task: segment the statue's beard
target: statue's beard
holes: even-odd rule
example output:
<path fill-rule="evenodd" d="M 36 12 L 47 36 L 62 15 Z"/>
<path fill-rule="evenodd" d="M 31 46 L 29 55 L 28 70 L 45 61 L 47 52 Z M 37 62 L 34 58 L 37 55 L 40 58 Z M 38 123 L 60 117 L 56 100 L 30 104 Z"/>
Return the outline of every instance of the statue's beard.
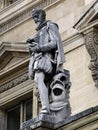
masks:
<path fill-rule="evenodd" d="M 36 23 L 37 27 L 41 26 L 43 23 L 44 22 L 39 21 L 37 22 Z"/>
<path fill-rule="evenodd" d="M 42 27 L 46 25 L 46 21 L 41 21 L 39 22 L 40 21 L 36 22 L 37 27 L 36 30 L 40 30 Z"/>
<path fill-rule="evenodd" d="M 37 27 L 42 23 L 38 21 L 36 23 Z"/>

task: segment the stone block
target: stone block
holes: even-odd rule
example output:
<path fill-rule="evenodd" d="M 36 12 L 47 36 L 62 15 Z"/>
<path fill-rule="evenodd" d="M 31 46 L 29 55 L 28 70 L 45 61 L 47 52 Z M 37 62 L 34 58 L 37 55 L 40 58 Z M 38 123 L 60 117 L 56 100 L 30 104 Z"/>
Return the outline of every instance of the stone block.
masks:
<path fill-rule="evenodd" d="M 68 117 L 68 118 L 61 120 L 63 121 L 57 122 L 56 121 L 56 117 L 50 116 L 52 115 L 39 115 L 38 117 L 25 122 L 21 125 L 21 130 L 36 130 L 34 129 L 39 130 L 62 130 L 60 129 L 64 130 L 67 129 L 65 130 L 70 130 L 74 129 L 73 130 L 77 129 L 78 130 L 78 129 L 85 130 L 90 129 L 88 130 L 93 130 L 93 128 L 96 128 L 97 130 L 98 126 L 98 118 L 97 113 L 98 115 L 97 111 L 98 113 L 98 106 L 94 106 L 96 107 L 92 107 L 86 110 L 74 115 Z M 91 127 L 92 122 L 96 125 L 92 126 Z"/>

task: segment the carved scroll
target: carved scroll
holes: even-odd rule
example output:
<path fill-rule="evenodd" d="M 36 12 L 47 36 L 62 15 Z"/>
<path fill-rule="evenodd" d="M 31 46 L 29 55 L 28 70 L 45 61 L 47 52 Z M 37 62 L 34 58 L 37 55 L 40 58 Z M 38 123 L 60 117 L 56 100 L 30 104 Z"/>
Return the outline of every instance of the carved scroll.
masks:
<path fill-rule="evenodd" d="M 95 86 L 98 87 L 98 32 L 95 30 L 91 32 L 87 34 L 86 34 L 85 38 L 86 44 L 86 48 L 91 58 L 89 66 L 89 68 L 91 71 L 92 77 L 95 83 Z"/>

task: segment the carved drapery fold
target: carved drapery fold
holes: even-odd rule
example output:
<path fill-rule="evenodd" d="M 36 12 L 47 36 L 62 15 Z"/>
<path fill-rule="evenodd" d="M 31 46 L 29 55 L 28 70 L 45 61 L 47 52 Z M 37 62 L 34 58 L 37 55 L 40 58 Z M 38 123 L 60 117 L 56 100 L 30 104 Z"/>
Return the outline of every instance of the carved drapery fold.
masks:
<path fill-rule="evenodd" d="M 86 43 L 85 42 L 86 48 L 91 58 L 89 66 L 89 68 L 91 71 L 92 77 L 95 83 L 95 86 L 98 87 L 98 32 L 95 28 L 93 31 L 88 33 L 88 34 L 85 35 L 85 39 Z"/>

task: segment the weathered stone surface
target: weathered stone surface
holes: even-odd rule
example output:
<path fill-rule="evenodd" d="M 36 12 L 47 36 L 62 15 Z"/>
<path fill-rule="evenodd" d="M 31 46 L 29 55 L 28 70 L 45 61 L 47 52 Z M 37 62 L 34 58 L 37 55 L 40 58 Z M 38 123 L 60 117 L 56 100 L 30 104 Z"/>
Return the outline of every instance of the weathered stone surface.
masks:
<path fill-rule="evenodd" d="M 23 123 L 22 122 L 21 129 L 24 130 L 26 127 L 26 129 L 30 128 L 28 129 L 33 129 L 33 130 L 40 127 L 45 127 L 51 129 L 54 127 L 54 123 L 56 122 L 56 118 L 53 116 L 44 114 L 40 114 L 37 118 L 32 119 Z"/>
<path fill-rule="evenodd" d="M 95 86 L 98 87 L 98 31 L 95 29 L 93 29 L 93 30 L 85 35 L 85 41 L 86 43 L 85 44 L 88 52 L 91 58 L 89 66 L 89 68 L 91 71 L 92 77 L 95 83 Z"/>
<path fill-rule="evenodd" d="M 56 118 L 50 115 L 42 115 L 44 114 L 37 116 L 39 117 L 35 118 L 23 123 L 21 126 L 21 130 L 27 129 L 25 130 L 32 130 L 30 129 L 35 130 L 35 129 L 40 130 L 42 130 L 40 129 L 45 130 L 49 129 L 52 130 L 59 130 L 59 128 L 62 128 L 62 130 L 64 126 L 64 128 L 67 127 L 65 128 L 69 127 L 66 125 L 73 123 L 73 125 L 76 121 L 77 122 L 76 125 L 77 123 L 77 128 L 79 127 L 80 129 L 80 125 L 82 128 L 83 123 L 89 122 L 88 123 L 88 124 L 92 122 L 90 121 L 94 121 L 97 120 L 98 122 L 98 116 L 96 116 L 97 113 L 95 112 L 98 112 L 98 106 L 94 107 L 93 107 L 77 114 L 75 115 L 73 115 L 67 118 L 68 119 L 63 119 L 63 121 L 57 122 L 56 123 Z M 75 127 L 72 125 L 70 125 L 69 128 L 71 130 L 71 128 Z M 84 122 L 82 121 L 85 120 Z"/>

